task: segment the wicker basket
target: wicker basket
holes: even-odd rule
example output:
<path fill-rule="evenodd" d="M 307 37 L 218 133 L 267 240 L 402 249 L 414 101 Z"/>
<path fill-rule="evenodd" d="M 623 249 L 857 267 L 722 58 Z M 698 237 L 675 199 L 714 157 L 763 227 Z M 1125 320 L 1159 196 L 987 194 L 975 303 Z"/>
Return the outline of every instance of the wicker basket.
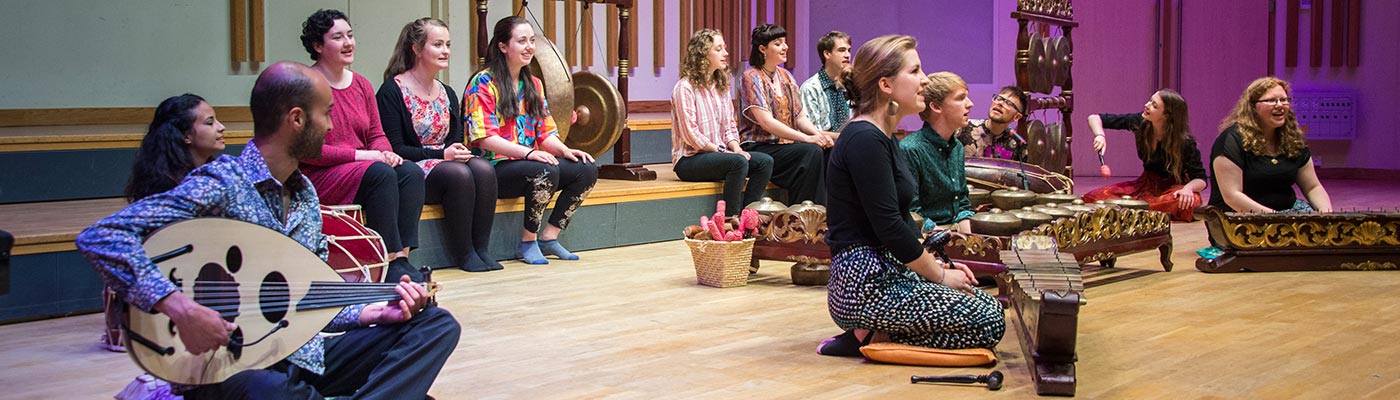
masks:
<path fill-rule="evenodd" d="M 735 242 L 731 242 L 708 240 L 697 240 L 688 238 L 684 241 L 690 248 L 697 275 L 697 283 L 704 285 L 722 288 L 741 286 L 746 286 L 749 275 L 749 266 L 752 255 L 755 239 L 751 238 Z"/>

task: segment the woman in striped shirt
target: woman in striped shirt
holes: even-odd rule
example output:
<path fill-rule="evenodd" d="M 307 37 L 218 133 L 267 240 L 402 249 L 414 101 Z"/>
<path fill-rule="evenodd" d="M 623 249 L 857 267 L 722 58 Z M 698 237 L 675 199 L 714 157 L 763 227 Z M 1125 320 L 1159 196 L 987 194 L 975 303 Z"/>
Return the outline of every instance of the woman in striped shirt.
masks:
<path fill-rule="evenodd" d="M 740 146 L 732 95 L 730 91 L 730 76 L 727 66 L 728 52 L 721 34 L 714 29 L 705 29 L 694 34 L 688 43 L 681 70 L 681 76 L 672 93 L 672 159 L 677 176 L 684 181 L 724 181 L 724 197 L 727 215 L 737 215 L 744 205 L 759 199 L 768 184 L 772 173 L 773 159 L 767 154 L 746 152 Z"/>

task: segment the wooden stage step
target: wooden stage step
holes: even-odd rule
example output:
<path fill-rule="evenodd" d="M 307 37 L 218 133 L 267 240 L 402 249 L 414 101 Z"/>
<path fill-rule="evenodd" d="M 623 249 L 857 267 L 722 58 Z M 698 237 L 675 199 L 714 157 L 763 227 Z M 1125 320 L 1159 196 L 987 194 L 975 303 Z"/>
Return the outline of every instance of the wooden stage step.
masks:
<path fill-rule="evenodd" d="M 73 242 L 79 232 L 96 221 L 117 211 L 127 204 L 122 198 L 104 198 L 98 199 L 14 204 L 0 205 L 0 228 L 11 232 L 16 239 L 13 255 L 24 255 L 75 250 Z M 610 180 L 601 180 L 582 205 L 589 206 L 652 200 L 717 195 L 723 191 L 720 182 L 685 182 L 678 180 L 670 164 L 655 164 L 647 166 L 658 173 L 658 180 L 641 182 Z M 497 200 L 496 213 L 522 212 L 524 205 L 523 198 Z M 439 219 L 443 217 L 441 207 L 436 205 L 424 206 L 422 220 Z"/>

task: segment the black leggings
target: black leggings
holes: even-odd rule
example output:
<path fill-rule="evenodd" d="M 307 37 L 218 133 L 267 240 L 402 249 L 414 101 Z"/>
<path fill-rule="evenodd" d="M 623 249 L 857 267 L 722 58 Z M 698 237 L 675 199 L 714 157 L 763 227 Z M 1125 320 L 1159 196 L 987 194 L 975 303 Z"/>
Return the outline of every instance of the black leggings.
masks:
<path fill-rule="evenodd" d="M 768 185 L 772 173 L 773 159 L 769 155 L 759 152 L 752 152 L 749 159 L 745 159 L 741 154 L 708 152 L 680 158 L 674 164 L 674 170 L 680 180 L 695 182 L 723 180 L 723 199 L 726 203 L 726 215 L 738 215 L 741 209 L 748 204 L 759 200 Z"/>
<path fill-rule="evenodd" d="M 596 163 L 587 163 L 575 162 L 559 157 L 557 166 L 530 160 L 510 160 L 498 162 L 495 166 L 499 187 L 499 198 L 508 198 L 525 197 L 525 213 L 524 226 L 527 232 L 539 232 L 545 209 L 551 196 L 558 189 L 559 195 L 548 223 L 562 229 L 566 228 L 573 214 L 595 185 L 598 173 Z"/>
<path fill-rule="evenodd" d="M 797 204 L 804 200 L 810 200 L 817 204 L 826 204 L 825 168 L 830 151 L 814 144 L 806 143 L 775 144 L 749 142 L 741 145 L 749 153 L 759 152 L 767 154 L 773 159 L 773 165 L 771 181 L 788 191 L 788 204 Z"/>
<path fill-rule="evenodd" d="M 426 191 L 425 204 L 441 204 L 444 212 L 447 248 L 454 257 L 464 256 L 473 251 L 484 253 L 488 251 L 489 238 L 493 224 L 497 193 L 497 185 L 495 172 L 490 162 L 478 157 L 474 157 L 464 163 L 448 161 L 437 164 L 426 177 Z"/>
<path fill-rule="evenodd" d="M 355 196 L 355 202 L 363 207 L 367 227 L 376 231 L 382 237 L 387 250 L 391 253 L 407 248 L 418 248 L 418 229 L 424 198 L 424 178 L 421 167 L 408 161 L 394 168 L 382 162 L 374 162 L 364 173 L 361 184 Z"/>

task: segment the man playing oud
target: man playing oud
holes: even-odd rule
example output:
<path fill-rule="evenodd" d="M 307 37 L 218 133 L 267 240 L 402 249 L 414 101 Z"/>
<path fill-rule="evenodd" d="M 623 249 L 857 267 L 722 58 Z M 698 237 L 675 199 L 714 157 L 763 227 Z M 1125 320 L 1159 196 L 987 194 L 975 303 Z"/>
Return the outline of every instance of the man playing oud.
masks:
<path fill-rule="evenodd" d="M 159 312 L 169 317 L 184 347 L 192 354 L 202 354 L 228 345 L 237 325 L 221 317 L 218 312 L 191 299 L 164 275 L 142 248 L 143 238 L 167 224 L 200 217 L 220 217 L 252 223 L 283 233 L 324 259 L 328 255 L 316 193 L 309 180 L 297 171 L 298 160 L 317 157 L 330 126 L 329 113 L 333 106 L 330 86 L 321 75 L 298 63 L 282 62 L 267 67 L 259 76 L 251 93 L 250 109 L 254 122 L 254 136 L 239 157 L 224 156 L 197 169 L 172 190 L 144 198 L 84 230 L 75 240 L 79 250 L 124 301 L 146 312 Z M 328 338 L 315 337 L 290 356 L 266 369 L 242 371 L 217 384 L 173 388 L 188 399 L 303 398 L 352 395 L 358 398 L 423 398 L 459 340 L 460 326 L 447 310 L 425 306 L 429 296 L 424 288 L 404 278 L 395 289 L 402 299 L 387 305 L 357 305 L 344 308 L 323 331 L 346 333 Z"/>

